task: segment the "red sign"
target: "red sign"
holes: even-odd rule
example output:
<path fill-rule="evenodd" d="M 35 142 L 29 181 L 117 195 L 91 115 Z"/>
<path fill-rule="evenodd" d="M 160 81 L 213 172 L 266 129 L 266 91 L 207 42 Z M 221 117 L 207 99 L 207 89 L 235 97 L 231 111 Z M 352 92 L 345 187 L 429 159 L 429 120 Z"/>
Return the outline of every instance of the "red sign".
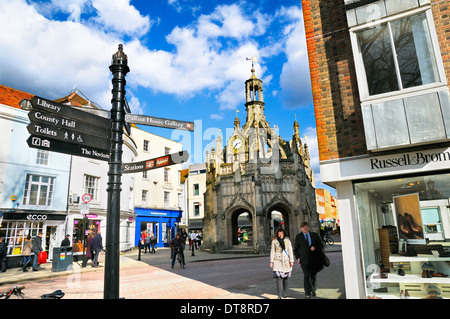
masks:
<path fill-rule="evenodd" d="M 156 161 L 156 167 L 164 166 L 165 165 L 169 164 L 169 156 L 163 156 L 165 157 L 157 158 Z"/>

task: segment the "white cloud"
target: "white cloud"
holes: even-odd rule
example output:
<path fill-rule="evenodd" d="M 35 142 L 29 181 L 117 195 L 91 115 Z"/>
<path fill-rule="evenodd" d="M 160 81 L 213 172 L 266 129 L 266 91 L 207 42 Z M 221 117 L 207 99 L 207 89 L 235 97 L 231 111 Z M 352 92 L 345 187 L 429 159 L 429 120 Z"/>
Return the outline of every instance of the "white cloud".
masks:
<path fill-rule="evenodd" d="M 241 7 L 235 4 L 218 6 L 211 14 L 201 16 L 189 26 L 177 26 L 167 35 L 166 40 L 174 49 L 170 51 L 148 49 L 140 39 L 143 34 L 148 34 L 153 22 L 148 16 L 144 16 L 127 0 L 115 0 L 113 5 L 107 0 L 53 0 L 45 5 L 33 7 L 24 0 L 1 0 L 0 5 L 0 20 L 2 24 L 0 35 L 0 46 L 2 50 L 0 57 L 0 76 L 4 84 L 23 89 L 31 93 L 43 92 L 47 98 L 57 98 L 78 86 L 88 97 L 106 107 L 110 102 L 110 77 L 109 66 L 112 54 L 117 51 L 117 44 L 123 43 L 131 71 L 127 76 L 127 97 L 134 110 L 140 111 L 146 106 L 131 94 L 138 86 L 150 89 L 157 93 L 174 94 L 181 98 L 187 99 L 206 90 L 213 91 L 220 110 L 235 109 L 241 106 L 244 96 L 241 83 L 250 77 L 250 62 L 246 61 L 246 57 L 257 56 L 261 64 L 256 64 L 256 73 L 268 84 L 273 77 L 266 72 L 263 60 L 279 53 L 283 45 L 271 40 L 266 46 L 260 46 L 254 38 L 265 33 L 274 18 L 285 17 L 296 12 L 287 10 L 273 18 L 256 11 L 249 14 Z M 295 41 L 291 40 L 286 49 L 290 64 L 297 63 Z M 68 21 L 53 20 L 51 16 L 61 11 L 68 15 Z M 289 75 L 288 70 L 283 71 L 282 82 Z M 299 34 L 292 32 L 287 36 L 294 36 Z M 125 33 L 128 40 L 124 41 Z M 172 1 L 173 6 L 178 2 Z"/>
<path fill-rule="evenodd" d="M 93 18 L 101 25 L 104 25 L 106 28 L 116 32 L 123 33 L 128 35 L 141 36 L 148 32 L 151 26 L 152 22 L 148 16 L 142 16 L 136 8 L 130 4 L 130 0 L 92 0 L 92 6 L 97 10 L 98 16 Z"/>
<path fill-rule="evenodd" d="M 283 8 L 277 12 L 277 16 L 292 21 L 284 28 L 284 33 L 286 37 L 285 43 L 285 52 L 287 60 L 284 64 L 282 69 L 282 73 L 280 77 L 281 93 L 283 95 L 287 108 L 293 108 L 309 106 L 312 102 L 311 85 L 305 35 L 304 26 L 301 9 L 297 7 Z"/>

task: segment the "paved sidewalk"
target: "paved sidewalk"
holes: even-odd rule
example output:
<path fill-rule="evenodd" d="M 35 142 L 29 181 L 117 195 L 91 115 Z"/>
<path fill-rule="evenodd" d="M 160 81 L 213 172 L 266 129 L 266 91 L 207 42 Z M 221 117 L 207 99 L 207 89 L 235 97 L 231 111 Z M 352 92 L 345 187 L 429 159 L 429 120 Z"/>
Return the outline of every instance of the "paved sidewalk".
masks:
<path fill-rule="evenodd" d="M 0 286 L 13 285 L 22 282 L 62 276 L 67 276 L 77 272 L 83 273 L 90 272 L 104 271 L 104 252 L 99 258 L 100 263 L 100 267 L 94 268 L 89 265 L 85 268 L 81 268 L 81 260 L 77 262 L 73 262 L 73 270 L 56 272 L 52 271 L 52 262 L 42 264 L 40 271 L 32 271 L 31 269 L 27 272 L 23 272 L 21 268 L 10 268 L 5 272 L 0 274 Z M 170 252 L 170 248 L 157 248 L 156 254 L 145 253 L 142 249 L 139 262 L 139 250 L 135 249 L 131 251 L 120 254 L 120 268 L 122 269 L 143 267 L 147 265 L 161 265 L 165 264 L 169 265 L 171 261 Z M 199 250 L 195 250 L 193 257 L 190 250 L 185 252 L 186 263 L 228 259 L 249 258 L 263 257 L 268 255 L 255 254 L 242 252 L 234 253 L 221 253 L 211 254 L 207 252 Z M 332 246 L 326 246 L 325 253 L 337 251 L 341 251 L 341 246 L 338 237 L 333 236 L 337 242 Z"/>

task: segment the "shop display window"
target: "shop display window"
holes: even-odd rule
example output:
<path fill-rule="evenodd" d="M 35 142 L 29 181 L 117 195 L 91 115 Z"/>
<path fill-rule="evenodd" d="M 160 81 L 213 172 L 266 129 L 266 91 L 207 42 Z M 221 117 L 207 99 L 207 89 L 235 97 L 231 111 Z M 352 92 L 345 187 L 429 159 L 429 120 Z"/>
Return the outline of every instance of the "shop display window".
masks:
<path fill-rule="evenodd" d="M 100 228 L 101 221 L 99 220 L 90 219 L 86 218 L 87 219 L 74 219 L 74 223 L 72 240 L 72 244 L 74 248 L 74 252 L 82 252 L 83 240 L 88 237 L 89 232 L 96 234 Z M 83 232 L 83 224 L 84 226 L 84 235 Z"/>
<path fill-rule="evenodd" d="M 432 295 L 441 298 L 450 298 L 450 174 L 436 174 L 436 175 L 401 177 L 391 179 L 356 182 L 354 184 L 360 230 L 360 238 L 366 282 L 367 294 L 380 295 L 384 297 L 398 297 L 425 298 L 430 296 L 427 292 L 427 286 L 432 284 L 438 286 L 440 293 Z M 428 264 L 431 270 L 431 274 L 424 269 Z"/>
<path fill-rule="evenodd" d="M 24 241 L 27 236 L 31 235 L 32 239 L 38 235 L 38 231 L 43 231 L 43 222 L 19 221 L 6 221 L 4 220 L 0 227 L 0 236 L 4 236 L 7 244 L 8 244 L 7 253 L 8 256 L 14 256 L 21 255 Z"/>

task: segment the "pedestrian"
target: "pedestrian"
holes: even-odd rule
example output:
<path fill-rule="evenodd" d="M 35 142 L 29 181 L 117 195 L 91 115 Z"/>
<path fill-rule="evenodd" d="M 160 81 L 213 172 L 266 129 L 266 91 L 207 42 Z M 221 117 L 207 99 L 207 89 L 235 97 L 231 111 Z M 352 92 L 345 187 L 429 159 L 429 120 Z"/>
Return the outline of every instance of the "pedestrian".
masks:
<path fill-rule="evenodd" d="M 146 253 L 148 248 L 149 253 L 150 251 L 150 235 L 147 230 L 145 230 L 143 235 L 144 245 L 144 253 Z"/>
<path fill-rule="evenodd" d="M 31 259 L 32 245 L 31 237 L 29 234 L 24 241 L 23 246 L 22 252 L 23 260 L 23 264 L 22 268 L 23 272 L 24 272 L 28 271 L 28 267 L 31 263 Z"/>
<path fill-rule="evenodd" d="M 42 244 L 42 235 L 43 235 L 42 231 L 39 231 L 37 236 L 36 236 L 32 242 L 32 251 L 34 255 L 33 259 L 33 263 L 32 270 L 35 271 L 39 270 L 39 268 L 40 268 L 38 263 L 39 255 L 40 252 L 43 251 Z"/>
<path fill-rule="evenodd" d="M 190 236 L 191 242 L 191 247 L 190 247 L 192 250 L 191 256 L 195 256 L 195 252 L 196 246 L 197 236 L 195 231 L 192 231 L 191 234 L 191 238 Z"/>
<path fill-rule="evenodd" d="M 290 239 L 286 235 L 284 229 L 280 227 L 276 231 L 271 245 L 270 260 L 270 266 L 273 272 L 273 278 L 276 278 L 276 284 L 278 296 L 278 299 L 285 298 L 287 297 L 287 291 L 288 279 L 291 275 L 292 270 L 294 263 L 294 256 L 292 246 Z"/>
<path fill-rule="evenodd" d="M 83 262 L 81 267 L 84 268 L 85 268 L 89 259 L 91 259 L 92 265 L 93 267 L 94 265 L 93 260 L 92 245 L 93 237 L 94 237 L 92 232 L 90 230 L 86 241 L 86 250 Z"/>
<path fill-rule="evenodd" d="M 151 253 L 156 253 L 155 247 L 157 243 L 157 239 L 156 236 L 152 235 L 150 237 Z"/>
<path fill-rule="evenodd" d="M 95 267 L 99 267 L 99 261 L 98 263 L 99 255 L 100 253 L 103 248 L 102 241 L 101 231 L 99 229 L 97 233 L 94 237 L 92 241 L 92 249 L 94 253 L 93 266 Z"/>
<path fill-rule="evenodd" d="M 311 296 L 316 296 L 316 277 L 318 272 L 323 269 L 323 242 L 318 234 L 310 231 L 308 223 L 304 221 L 300 225 L 302 231 L 296 236 L 294 249 L 294 253 L 299 265 L 301 266 L 304 276 L 305 299 L 311 299 Z"/>
<path fill-rule="evenodd" d="M 70 235 L 68 234 L 66 234 L 66 236 L 64 240 L 63 239 L 60 245 L 62 247 L 69 247 L 71 246 Z"/>
<path fill-rule="evenodd" d="M 0 237 L 0 272 L 6 272 L 7 266 L 7 244 L 5 240 L 5 237 L 1 236 Z"/>

